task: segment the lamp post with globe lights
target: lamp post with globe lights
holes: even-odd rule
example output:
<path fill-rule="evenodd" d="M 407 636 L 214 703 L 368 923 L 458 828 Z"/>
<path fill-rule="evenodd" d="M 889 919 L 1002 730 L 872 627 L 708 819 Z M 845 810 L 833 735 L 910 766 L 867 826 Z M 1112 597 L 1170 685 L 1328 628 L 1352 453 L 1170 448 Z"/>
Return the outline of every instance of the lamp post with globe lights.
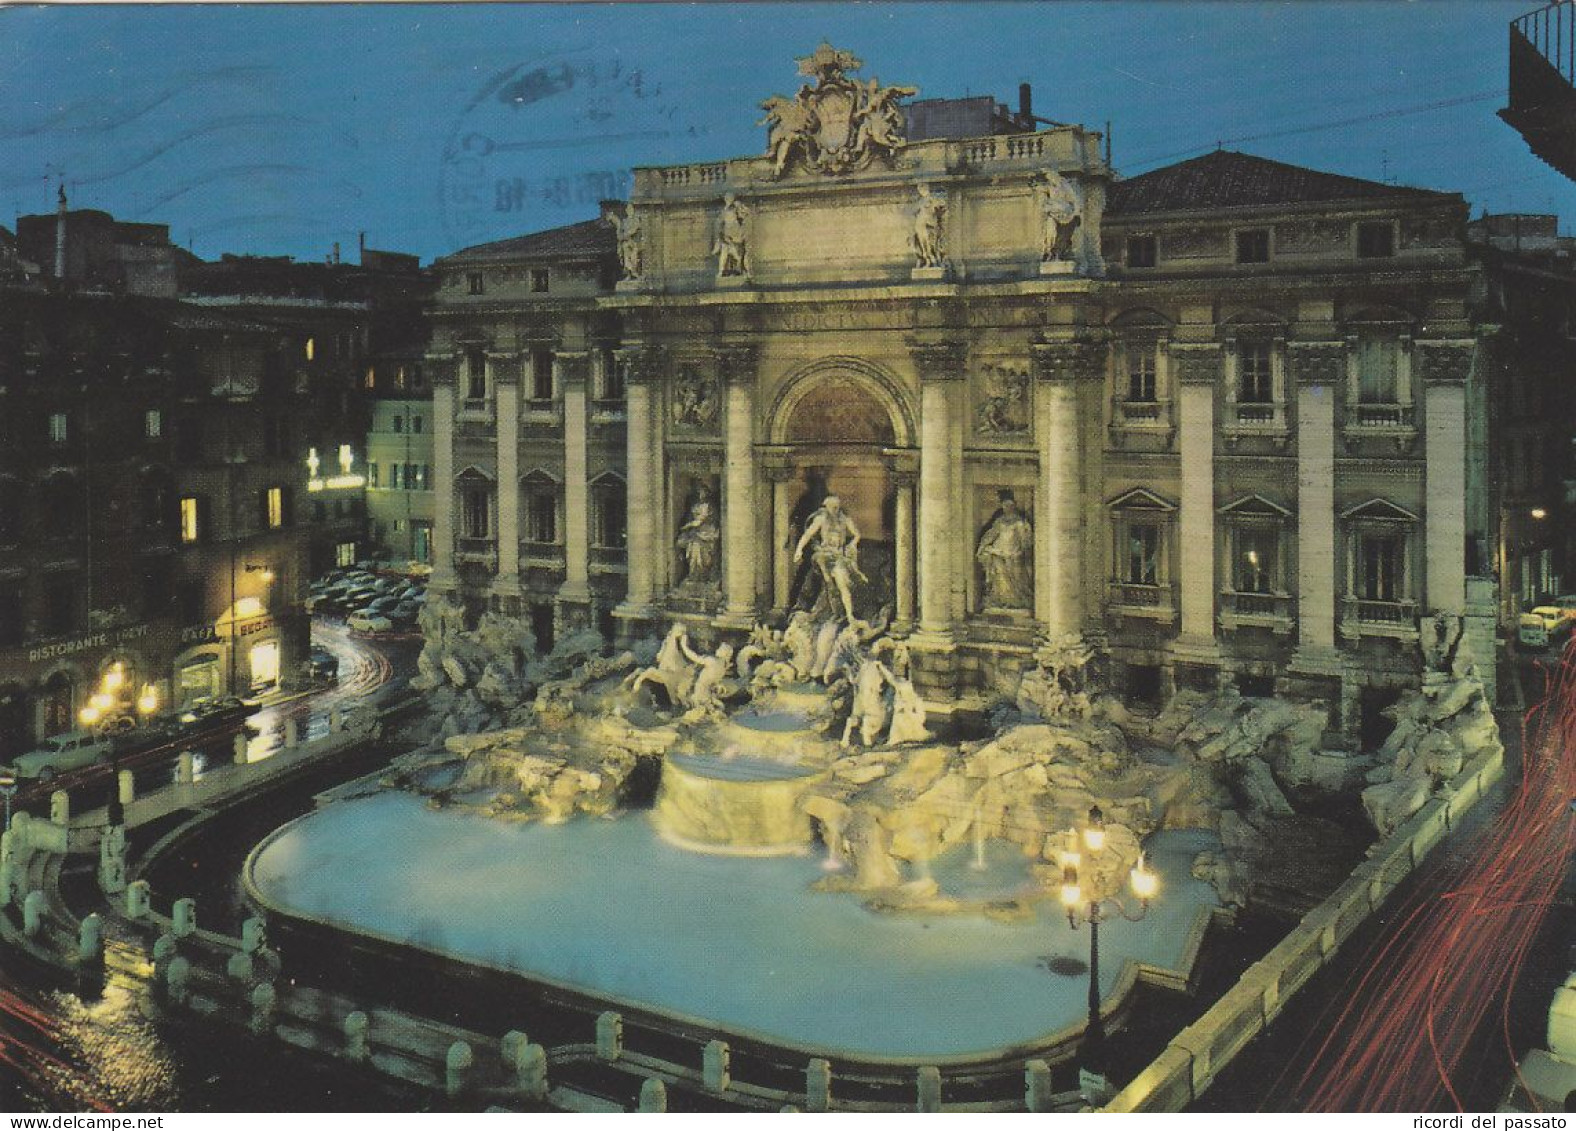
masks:
<path fill-rule="evenodd" d="M 1080 830 L 1069 830 L 1067 848 L 1061 855 L 1062 877 L 1060 897 L 1072 929 L 1076 930 L 1081 920 L 1089 924 L 1090 947 L 1087 1021 L 1084 1037 L 1079 1050 L 1080 1086 L 1105 1091 L 1108 1086 L 1104 1073 L 1106 1036 L 1100 1010 L 1099 969 L 1099 926 L 1114 914 L 1133 922 L 1144 919 L 1159 890 L 1159 876 L 1147 867 L 1142 852 L 1127 878 L 1132 892 L 1139 901 L 1138 911 L 1133 913 L 1117 895 L 1104 895 L 1094 886 L 1086 886 L 1085 879 L 1093 879 L 1094 869 L 1090 868 L 1080 875 L 1084 849 L 1093 857 L 1104 851 L 1107 839 L 1104 814 L 1097 805 L 1091 807 L 1086 825 Z"/>

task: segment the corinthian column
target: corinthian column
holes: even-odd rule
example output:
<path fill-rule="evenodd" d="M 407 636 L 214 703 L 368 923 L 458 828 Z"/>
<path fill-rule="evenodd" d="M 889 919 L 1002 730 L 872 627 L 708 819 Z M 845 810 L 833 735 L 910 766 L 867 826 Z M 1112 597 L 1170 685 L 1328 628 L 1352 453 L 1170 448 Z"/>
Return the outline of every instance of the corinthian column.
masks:
<path fill-rule="evenodd" d="M 1035 613 L 1048 639 L 1080 632 L 1083 624 L 1083 496 L 1079 436 L 1078 383 L 1097 374 L 1101 358 L 1096 345 L 1072 339 L 1036 344 L 1033 348 L 1036 375 L 1040 479 L 1036 503 L 1036 542 Z"/>
<path fill-rule="evenodd" d="M 753 625 L 756 612 L 757 547 L 757 518 L 754 439 L 754 390 L 756 371 L 756 348 L 742 345 L 719 348 L 715 354 L 725 391 L 723 537 L 725 602 L 723 620 L 733 626 Z"/>
<path fill-rule="evenodd" d="M 519 516 L 520 484 L 519 461 L 520 396 L 518 355 L 488 353 L 486 361 L 489 372 L 489 387 L 495 390 L 495 412 L 497 483 L 497 555 L 498 569 L 492 591 L 508 606 L 517 601 L 521 592 L 519 550 L 520 535 Z"/>
<path fill-rule="evenodd" d="M 564 535 L 566 578 L 559 592 L 560 601 L 583 604 L 589 600 L 588 569 L 589 540 L 587 462 L 587 372 L 590 358 L 584 353 L 557 353 L 554 357 L 554 385 L 562 391 L 565 435 L 564 492 Z"/>
<path fill-rule="evenodd" d="M 1425 490 L 1425 562 L 1428 612 L 1462 615 L 1466 611 L 1465 552 L 1467 527 L 1466 506 L 1466 472 L 1467 450 L 1465 386 L 1475 344 L 1470 341 L 1418 342 L 1413 350 L 1424 391 Z"/>
<path fill-rule="evenodd" d="M 1221 374 L 1221 351 L 1218 343 L 1173 347 L 1172 362 L 1179 390 L 1179 429 L 1181 496 L 1179 522 L 1181 606 L 1181 631 L 1173 650 L 1182 658 L 1206 664 L 1220 660 L 1215 639 L 1215 596 L 1216 592 L 1214 468 L 1213 457 L 1215 391 Z"/>
<path fill-rule="evenodd" d="M 955 566 L 960 535 L 956 492 L 961 479 L 962 451 L 955 441 L 954 419 L 964 376 L 964 347 L 957 342 L 915 344 L 913 354 L 921 383 L 919 498 L 919 633 L 933 643 L 949 642 L 954 625 Z"/>
<path fill-rule="evenodd" d="M 1334 401 L 1345 371 L 1342 342 L 1290 342 L 1289 359 L 1297 393 L 1298 538 L 1298 646 L 1291 665 L 1311 674 L 1336 675 L 1342 666 L 1335 648 L 1336 580 L 1334 483 L 1335 475 Z"/>
<path fill-rule="evenodd" d="M 430 549 L 433 568 L 430 583 L 435 592 L 453 593 L 457 583 L 453 565 L 455 492 L 454 487 L 454 402 L 456 391 L 455 354 L 427 353 L 426 360 L 433 390 L 433 432 L 434 456 L 432 489 L 434 493 L 432 540 Z"/>
<path fill-rule="evenodd" d="M 656 544 L 657 534 L 656 513 L 659 502 L 656 481 L 663 472 L 654 454 L 653 388 L 657 375 L 656 352 L 648 346 L 616 350 L 615 363 L 623 367 L 626 398 L 627 538 L 627 594 L 619 615 L 633 619 L 650 617 L 655 585 L 654 564 L 667 549 Z"/>

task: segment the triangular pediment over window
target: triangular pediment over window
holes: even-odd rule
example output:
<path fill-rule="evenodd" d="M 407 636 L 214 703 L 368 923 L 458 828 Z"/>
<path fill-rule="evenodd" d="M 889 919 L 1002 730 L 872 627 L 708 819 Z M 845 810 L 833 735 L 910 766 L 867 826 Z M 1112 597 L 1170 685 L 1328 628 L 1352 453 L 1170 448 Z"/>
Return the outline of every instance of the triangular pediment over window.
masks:
<path fill-rule="evenodd" d="M 562 485 L 562 480 L 551 472 L 542 468 L 537 468 L 530 471 L 521 477 L 521 483 L 529 487 L 537 487 L 556 488 Z"/>
<path fill-rule="evenodd" d="M 602 472 L 589 480 L 589 486 L 594 487 L 611 487 L 622 488 L 626 486 L 626 479 L 616 471 L 609 469 Z"/>
<path fill-rule="evenodd" d="M 1225 516 L 1288 519 L 1292 517 L 1293 512 L 1258 494 L 1249 494 L 1219 508 L 1219 513 Z"/>
<path fill-rule="evenodd" d="M 1415 523 L 1420 521 L 1419 516 L 1389 501 L 1376 498 L 1349 508 L 1340 514 L 1341 519 L 1378 522 Z"/>
<path fill-rule="evenodd" d="M 1176 512 L 1177 505 L 1143 488 L 1134 488 L 1108 501 L 1106 506 L 1113 509 L 1158 511 L 1162 512 Z"/>
<path fill-rule="evenodd" d="M 456 481 L 461 482 L 465 481 L 480 482 L 487 484 L 492 484 L 496 482 L 495 477 L 486 470 L 475 465 L 468 465 L 455 476 Z"/>

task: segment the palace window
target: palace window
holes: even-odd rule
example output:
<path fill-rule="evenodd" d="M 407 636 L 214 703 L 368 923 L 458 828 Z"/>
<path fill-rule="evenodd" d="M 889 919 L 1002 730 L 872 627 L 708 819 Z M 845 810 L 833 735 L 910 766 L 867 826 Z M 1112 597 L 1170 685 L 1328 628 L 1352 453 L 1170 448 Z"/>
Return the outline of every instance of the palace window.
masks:
<path fill-rule="evenodd" d="M 400 415 L 395 415 L 392 419 L 392 431 L 396 434 L 401 434 L 404 430 L 404 418 Z"/>
<path fill-rule="evenodd" d="M 413 414 L 410 418 L 410 432 L 414 434 L 421 434 L 423 431 L 423 416 Z"/>
<path fill-rule="evenodd" d="M 485 539 L 490 537 L 490 493 L 486 488 L 472 487 L 465 490 L 462 497 L 462 529 L 464 538 Z"/>
<path fill-rule="evenodd" d="M 1235 235 L 1236 262 L 1240 264 L 1256 264 L 1270 262 L 1270 232 L 1266 228 L 1238 230 Z"/>
<path fill-rule="evenodd" d="M 48 417 L 48 436 L 51 443 L 62 444 L 68 440 L 68 415 L 64 413 L 51 413 Z"/>
<path fill-rule="evenodd" d="M 1129 236 L 1126 243 L 1126 266 L 1130 268 L 1154 268 L 1157 263 L 1157 241 L 1154 235 Z"/>
<path fill-rule="evenodd" d="M 368 487 L 373 488 L 380 488 L 380 477 L 379 472 L 380 466 L 376 461 L 368 463 Z"/>
<path fill-rule="evenodd" d="M 154 409 L 145 410 L 144 419 L 144 434 L 146 439 L 159 439 L 162 434 L 162 415 L 160 410 Z"/>
<path fill-rule="evenodd" d="M 547 293 L 550 288 L 550 271 L 546 268 L 532 268 L 530 274 L 530 290 L 535 293 Z"/>
<path fill-rule="evenodd" d="M 1370 601 L 1395 602 L 1406 597 L 1406 539 L 1398 533 L 1363 531 L 1358 534 L 1357 596 L 1361 599 Z"/>
<path fill-rule="evenodd" d="M 526 502 L 527 540 L 536 544 L 555 545 L 558 541 L 558 524 L 557 519 L 558 493 L 555 487 L 546 483 L 532 483 L 527 486 Z"/>
<path fill-rule="evenodd" d="M 1248 342 L 1239 346 L 1237 357 L 1238 367 L 1238 403 L 1268 405 L 1274 402 L 1274 389 L 1271 345 L 1267 342 Z"/>
<path fill-rule="evenodd" d="M 473 295 L 481 295 L 485 293 L 484 280 L 484 274 L 478 271 L 476 272 L 468 272 L 466 276 L 468 294 Z"/>
<path fill-rule="evenodd" d="M 539 347 L 531 350 L 531 400 L 538 402 L 550 402 L 554 396 L 553 363 L 553 352 L 550 348 Z"/>
<path fill-rule="evenodd" d="M 1159 584 L 1159 571 L 1161 536 L 1161 528 L 1158 522 L 1135 519 L 1130 519 L 1125 525 L 1125 551 L 1121 566 L 1121 580 L 1130 584 L 1152 586 Z"/>
<path fill-rule="evenodd" d="M 624 372 L 614 351 L 610 348 L 605 348 L 600 351 L 601 362 L 600 369 L 601 387 L 598 391 L 597 398 L 604 401 L 620 401 L 625 400 Z"/>
<path fill-rule="evenodd" d="M 627 543 L 627 505 L 625 485 L 614 476 L 610 475 L 592 485 L 592 531 L 593 545 L 599 549 L 624 550 Z"/>
<path fill-rule="evenodd" d="M 466 401 L 481 402 L 487 399 L 486 353 L 480 348 L 473 348 L 466 351 Z"/>
<path fill-rule="evenodd" d="M 1357 346 L 1357 400 L 1359 404 L 1394 404 L 1398 403 L 1400 359 L 1401 353 L 1399 339 L 1388 336 L 1364 336 L 1359 339 Z"/>
<path fill-rule="evenodd" d="M 1123 350 L 1123 373 L 1126 384 L 1126 400 L 1130 402 L 1150 403 L 1157 401 L 1158 387 L 1158 343 L 1153 341 L 1128 343 Z"/>
<path fill-rule="evenodd" d="M 1395 228 L 1391 220 L 1362 222 L 1357 225 L 1357 254 L 1359 258 L 1384 258 L 1393 257 L 1395 253 Z"/>

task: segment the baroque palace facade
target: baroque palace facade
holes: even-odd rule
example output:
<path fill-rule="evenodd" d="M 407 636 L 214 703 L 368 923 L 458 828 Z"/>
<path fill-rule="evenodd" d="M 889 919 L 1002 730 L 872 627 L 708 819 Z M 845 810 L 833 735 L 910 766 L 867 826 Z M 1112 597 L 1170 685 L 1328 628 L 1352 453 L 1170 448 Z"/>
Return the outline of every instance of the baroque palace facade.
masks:
<path fill-rule="evenodd" d="M 605 205 L 602 219 L 467 249 L 440 261 L 432 351 L 435 510 L 433 584 L 468 605 L 531 615 L 539 640 L 587 624 L 627 638 L 679 618 L 713 636 L 784 616 L 818 588 L 801 533 L 826 494 L 836 494 L 860 535 L 853 596 L 859 616 L 885 615 L 907 640 L 916 683 L 936 710 L 978 701 L 1031 663 L 1038 643 L 1076 633 L 1100 647 L 1115 685 L 1140 698 L 1233 680 L 1246 691 L 1319 697 L 1347 730 L 1417 678 L 1420 617 L 1466 616 L 1477 656 L 1494 656 L 1496 523 L 1488 445 L 1495 382 L 1515 380 L 1516 366 L 1495 359 L 1492 327 L 1475 326 L 1464 200 L 1220 152 L 1123 180 L 1106 163 L 1098 133 L 997 115 L 984 137 L 906 137 L 899 102 L 914 91 L 848 77 L 859 61 L 825 46 L 800 64 L 814 84 L 764 103 L 772 127 L 766 156 L 637 171 L 631 200 Z"/>

